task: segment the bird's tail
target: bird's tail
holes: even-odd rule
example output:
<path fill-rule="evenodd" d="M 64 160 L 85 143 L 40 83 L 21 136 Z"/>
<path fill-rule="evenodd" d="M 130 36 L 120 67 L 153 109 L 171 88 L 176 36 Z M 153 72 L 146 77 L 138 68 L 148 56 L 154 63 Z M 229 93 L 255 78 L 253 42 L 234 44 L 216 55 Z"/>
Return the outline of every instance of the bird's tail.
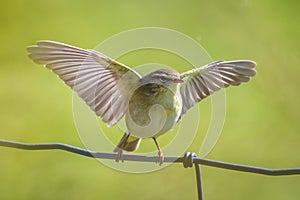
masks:
<path fill-rule="evenodd" d="M 121 150 L 129 151 L 129 152 L 137 150 L 141 141 L 142 138 L 135 137 L 129 134 L 125 133 L 124 134 L 117 146 L 114 150 L 114 152 L 118 152 L 121 148 Z"/>

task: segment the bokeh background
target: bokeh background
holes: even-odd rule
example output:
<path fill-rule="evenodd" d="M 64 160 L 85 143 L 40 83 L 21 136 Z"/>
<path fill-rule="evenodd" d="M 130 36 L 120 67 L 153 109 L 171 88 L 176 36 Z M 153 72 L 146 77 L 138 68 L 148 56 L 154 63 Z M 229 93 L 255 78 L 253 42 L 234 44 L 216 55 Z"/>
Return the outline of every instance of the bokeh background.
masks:
<path fill-rule="evenodd" d="M 0 2 L 0 59 L 0 138 L 31 143 L 50 142 L 61 142 L 83 147 L 74 125 L 72 109 L 72 91 L 47 69 L 35 64 L 28 59 L 25 47 L 33 44 L 36 40 L 45 39 L 59 41 L 85 48 L 92 48 L 112 35 L 129 29 L 150 26 L 164 27 L 179 31 L 198 41 L 209 53 L 214 60 L 250 59 L 256 61 L 258 74 L 251 82 L 240 87 L 227 89 L 227 116 L 222 134 L 216 146 L 206 158 L 236 163 L 272 168 L 300 167 L 300 108 L 299 99 L 300 73 L 299 60 L 300 54 L 299 1 L 245 0 L 211 1 L 83 1 L 75 0 L 55 1 L 12 0 Z M 0 199 L 184 199 L 197 199 L 194 169 L 184 169 L 179 163 L 155 172 L 144 174 L 129 174 L 116 171 L 101 164 L 97 160 L 59 151 L 33 152 L 0 147 Z M 273 177 L 229 171 L 202 166 L 205 198 L 209 200 L 229 199 L 234 200 L 242 199 L 279 200 L 283 199 L 296 200 L 300 195 L 300 176 Z M 131 67 L 146 62 L 163 62 L 182 72 L 192 67 L 183 65 L 176 56 L 155 52 L 137 52 L 119 59 Z M 203 125 L 189 150 L 198 152 L 210 119 L 208 98 L 200 106 Z M 112 131 L 112 137 L 120 138 L 123 133 Z"/>

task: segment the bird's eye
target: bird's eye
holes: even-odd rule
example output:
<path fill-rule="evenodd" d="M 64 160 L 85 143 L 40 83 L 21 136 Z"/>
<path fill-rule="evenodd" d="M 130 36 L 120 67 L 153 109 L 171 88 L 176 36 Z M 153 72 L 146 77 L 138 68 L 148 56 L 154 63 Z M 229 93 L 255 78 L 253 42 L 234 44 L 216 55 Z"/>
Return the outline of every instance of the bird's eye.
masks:
<path fill-rule="evenodd" d="M 159 80 L 163 83 L 167 82 L 167 78 L 163 76 L 162 77 L 161 76 Z"/>

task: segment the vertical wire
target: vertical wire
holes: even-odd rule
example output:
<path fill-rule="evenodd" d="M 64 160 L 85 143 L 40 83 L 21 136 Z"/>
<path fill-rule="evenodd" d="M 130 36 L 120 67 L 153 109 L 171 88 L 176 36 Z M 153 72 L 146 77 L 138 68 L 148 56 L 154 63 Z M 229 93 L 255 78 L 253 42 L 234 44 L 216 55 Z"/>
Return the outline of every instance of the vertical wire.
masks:
<path fill-rule="evenodd" d="M 198 164 L 194 164 L 195 168 L 196 176 L 197 184 L 198 200 L 204 200 L 203 194 L 202 183 L 202 178 L 201 174 L 200 165 Z"/>

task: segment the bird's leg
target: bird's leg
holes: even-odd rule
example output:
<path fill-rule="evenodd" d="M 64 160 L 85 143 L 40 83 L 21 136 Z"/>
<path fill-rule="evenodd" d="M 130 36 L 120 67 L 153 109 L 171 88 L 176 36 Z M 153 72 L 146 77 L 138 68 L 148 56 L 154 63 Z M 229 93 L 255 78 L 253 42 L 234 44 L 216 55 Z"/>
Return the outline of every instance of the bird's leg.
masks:
<path fill-rule="evenodd" d="M 123 162 L 124 162 L 123 155 L 124 143 L 125 145 L 130 135 L 125 133 L 124 134 L 116 148 L 114 150 L 115 153 L 116 151 L 117 155 L 115 159 L 116 162 L 119 162 L 121 160 Z"/>
<path fill-rule="evenodd" d="M 123 150 L 119 148 L 115 151 L 117 152 L 117 157 L 116 155 L 115 161 L 118 162 L 121 160 L 121 162 L 124 162 L 123 155 Z"/>
<path fill-rule="evenodd" d="M 162 165 L 164 161 L 164 156 L 160 147 L 155 137 L 153 137 L 153 139 L 155 143 L 158 150 L 158 159 L 159 165 Z"/>

